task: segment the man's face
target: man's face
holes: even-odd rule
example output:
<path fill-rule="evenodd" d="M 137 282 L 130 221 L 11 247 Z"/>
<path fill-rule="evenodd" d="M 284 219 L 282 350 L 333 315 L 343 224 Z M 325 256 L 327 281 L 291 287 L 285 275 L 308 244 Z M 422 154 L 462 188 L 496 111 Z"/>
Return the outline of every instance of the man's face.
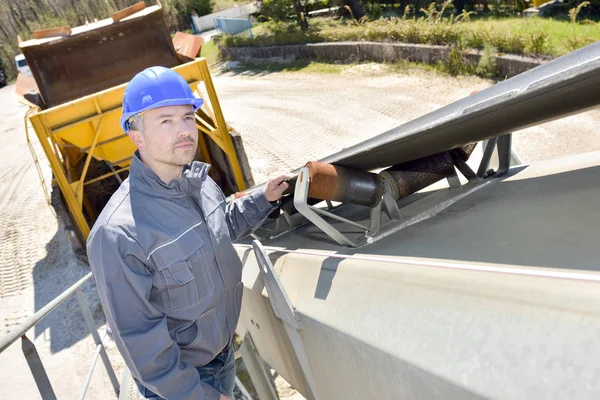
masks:
<path fill-rule="evenodd" d="M 197 148 L 198 134 L 192 105 L 164 107 L 150 110 L 143 114 L 140 121 L 142 126 L 138 127 L 141 131 L 131 131 L 130 136 L 138 147 L 143 158 L 154 164 L 160 164 L 181 167 L 193 161 Z"/>

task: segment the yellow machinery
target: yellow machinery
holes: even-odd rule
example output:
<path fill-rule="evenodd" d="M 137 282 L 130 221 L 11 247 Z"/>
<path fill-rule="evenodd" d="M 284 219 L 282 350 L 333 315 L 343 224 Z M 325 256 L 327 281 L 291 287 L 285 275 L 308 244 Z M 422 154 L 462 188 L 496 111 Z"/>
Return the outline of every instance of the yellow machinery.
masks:
<path fill-rule="evenodd" d="M 27 114 L 52 168 L 53 184 L 57 185 L 82 241 L 86 239 L 97 216 L 127 173 L 135 148 L 133 142 L 124 134 L 119 125 L 124 91 L 127 83 L 135 74 L 150 66 L 159 65 L 171 68 L 185 78 L 196 95 L 204 99 L 204 106 L 195 113 L 199 136 L 197 159 L 212 164 L 211 175 L 227 194 L 244 190 L 253 183 L 240 137 L 226 124 L 205 59 L 196 58 L 202 39 L 191 35 L 179 34 L 172 40 L 165 23 L 160 4 L 148 7 L 142 1 L 101 21 L 75 28 L 66 27 L 34 32 L 35 39 L 19 43 L 35 80 L 30 86 L 39 92 L 34 94 L 32 89 L 22 97 L 31 107 Z M 174 46 L 173 41 L 182 36 L 187 46 Z M 181 52 L 181 48 L 195 47 L 195 54 Z M 36 165 L 38 159 L 30 143 Z"/>
<path fill-rule="evenodd" d="M 121 103 L 126 84 L 117 86 L 43 111 L 30 112 L 29 118 L 34 129 L 50 162 L 54 176 L 76 225 L 83 238 L 87 238 L 90 230 L 90 222 L 94 220 L 98 211 L 92 205 L 90 199 L 86 197 L 86 186 L 99 181 L 112 178 L 116 175 L 128 170 L 135 147 L 132 141 L 120 130 Z M 202 58 L 173 68 L 188 81 L 191 88 L 200 97 L 204 98 L 206 104 L 196 114 L 197 124 L 199 131 L 199 150 L 203 161 L 211 163 L 211 159 L 207 142 L 207 136 L 215 142 L 228 157 L 234 175 L 238 190 L 247 189 L 243 173 L 235 151 L 228 127 L 224 119 L 210 75 L 206 60 Z M 106 161 L 112 170 L 99 176 L 88 178 L 88 170 L 92 159 Z M 206 89 L 206 95 L 201 89 L 202 85 Z"/>
<path fill-rule="evenodd" d="M 550 1 L 552 0 L 533 0 L 533 6 L 536 7 L 537 7 Z"/>

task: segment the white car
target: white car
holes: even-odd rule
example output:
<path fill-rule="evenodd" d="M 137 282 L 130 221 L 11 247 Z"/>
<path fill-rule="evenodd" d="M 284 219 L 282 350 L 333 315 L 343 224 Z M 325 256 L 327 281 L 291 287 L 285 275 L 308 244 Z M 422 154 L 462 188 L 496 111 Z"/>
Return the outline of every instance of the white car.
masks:
<path fill-rule="evenodd" d="M 20 55 L 15 56 L 15 60 L 18 71 L 23 74 L 31 76 L 32 74 L 29 66 L 28 65 L 24 55 L 22 54 L 18 54 Z"/>

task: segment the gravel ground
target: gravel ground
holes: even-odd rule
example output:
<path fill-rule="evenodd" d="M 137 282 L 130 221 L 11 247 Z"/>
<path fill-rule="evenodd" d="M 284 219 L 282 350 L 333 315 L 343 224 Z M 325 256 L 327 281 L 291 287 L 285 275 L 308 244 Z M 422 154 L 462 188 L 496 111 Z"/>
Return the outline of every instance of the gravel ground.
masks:
<path fill-rule="evenodd" d="M 429 72 L 416 70 L 394 75 L 374 64 L 346 68 L 341 74 L 223 72 L 214 74 L 214 81 L 226 119 L 242 134 L 255 179 L 259 183 L 275 172 L 295 169 L 307 161 L 323 157 L 468 95 L 471 91 L 489 86 L 491 82 L 473 77 L 450 78 Z M 16 102 L 13 85 L 0 89 L 0 142 L 2 153 L 0 168 L 0 264 L 0 335 L 6 334 L 89 271 L 76 257 L 68 243 L 65 228 L 48 205 L 41 189 L 40 180 L 26 142 L 23 118 L 27 108 Z M 75 300 L 71 299 L 27 335 L 35 342 L 59 399 L 77 398 L 89 366 L 94 346 L 79 312 Z M 600 149 L 600 110 L 595 110 L 516 133 L 513 150 L 522 161 L 529 162 Z M 40 398 L 19 348 L 16 344 L 0 355 L 0 376 L 4 377 L 2 398 Z M 100 366 L 95 370 L 87 399 L 114 399 L 106 374 Z M 91 282 L 84 287 L 85 294 L 101 329 L 104 323 L 94 286 Z M 297 400 L 302 397 L 278 380 L 282 399 Z M 41 156 L 41 171 L 47 184 L 52 176 L 47 161 Z M 121 363 L 113 345 L 108 346 L 113 365 L 120 371 Z M 44 154 L 35 140 L 34 147 L 38 155 Z"/>

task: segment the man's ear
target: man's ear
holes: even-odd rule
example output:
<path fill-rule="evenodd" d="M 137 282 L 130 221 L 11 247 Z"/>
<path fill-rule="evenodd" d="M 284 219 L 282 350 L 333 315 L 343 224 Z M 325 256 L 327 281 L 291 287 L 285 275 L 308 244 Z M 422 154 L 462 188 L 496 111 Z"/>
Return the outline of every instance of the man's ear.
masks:
<path fill-rule="evenodd" d="M 145 148 L 145 143 L 144 136 L 141 131 L 135 130 L 130 130 L 129 135 L 130 138 L 138 148 L 140 150 L 144 150 Z"/>

